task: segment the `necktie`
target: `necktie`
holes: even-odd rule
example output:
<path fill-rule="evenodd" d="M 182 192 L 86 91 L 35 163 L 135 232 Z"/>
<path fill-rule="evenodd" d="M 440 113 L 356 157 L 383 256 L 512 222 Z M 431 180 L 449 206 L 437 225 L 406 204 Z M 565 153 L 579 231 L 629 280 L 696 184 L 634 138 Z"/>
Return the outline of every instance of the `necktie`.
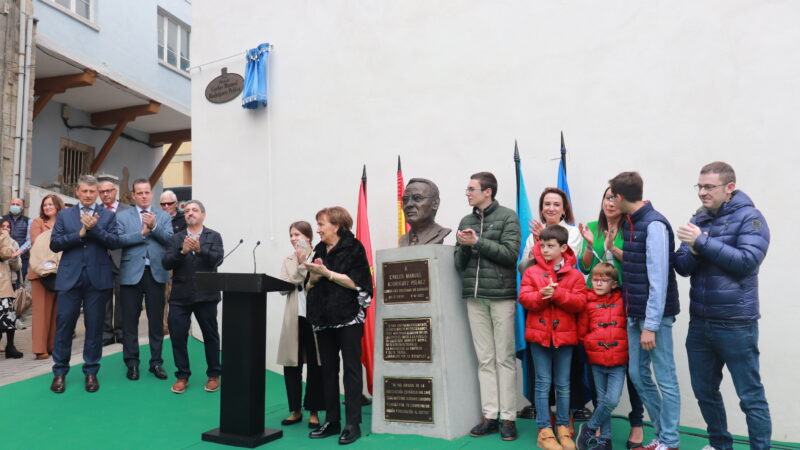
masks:
<path fill-rule="evenodd" d="M 89 214 L 91 212 L 91 208 L 86 206 L 83 206 L 81 209 L 83 214 L 84 213 Z"/>

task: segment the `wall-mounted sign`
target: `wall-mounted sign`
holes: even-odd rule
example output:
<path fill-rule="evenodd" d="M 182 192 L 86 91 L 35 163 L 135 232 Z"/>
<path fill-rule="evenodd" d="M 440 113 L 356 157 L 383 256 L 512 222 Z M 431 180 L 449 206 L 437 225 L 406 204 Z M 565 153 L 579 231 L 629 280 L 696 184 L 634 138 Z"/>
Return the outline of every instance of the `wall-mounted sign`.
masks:
<path fill-rule="evenodd" d="M 226 68 L 222 68 L 221 75 L 213 79 L 207 86 L 205 90 L 205 95 L 208 101 L 219 104 L 227 102 L 239 96 L 243 90 L 244 80 L 242 76 L 234 73 L 228 73 Z"/>

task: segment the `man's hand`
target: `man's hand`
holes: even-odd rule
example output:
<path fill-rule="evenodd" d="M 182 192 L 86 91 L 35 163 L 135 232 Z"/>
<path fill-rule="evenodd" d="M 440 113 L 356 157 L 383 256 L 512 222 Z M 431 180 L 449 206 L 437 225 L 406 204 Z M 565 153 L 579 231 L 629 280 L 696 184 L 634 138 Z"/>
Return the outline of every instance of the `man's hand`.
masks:
<path fill-rule="evenodd" d="M 143 221 L 142 225 L 141 234 L 143 236 L 147 236 L 145 235 L 149 234 L 150 230 L 149 226 L 145 223 Z"/>
<path fill-rule="evenodd" d="M 677 231 L 677 235 L 680 241 L 681 241 L 692 247 L 696 240 L 701 234 L 701 229 L 694 224 L 688 223 L 687 225 L 679 227 Z"/>
<path fill-rule="evenodd" d="M 475 245 L 477 243 L 478 239 L 477 235 L 475 231 L 471 229 L 466 229 L 462 231 L 462 230 L 457 231 L 456 238 L 458 243 L 462 245 L 471 246 Z"/>
<path fill-rule="evenodd" d="M 154 227 L 155 229 L 156 222 L 155 218 L 155 214 L 151 212 L 148 212 L 141 215 L 141 219 L 143 224 L 146 225 L 151 231 Z"/>
<path fill-rule="evenodd" d="M 80 218 L 83 228 L 88 231 L 92 229 L 96 224 L 99 216 L 96 213 L 92 214 L 86 213 L 82 213 Z"/>
<path fill-rule="evenodd" d="M 182 254 L 186 254 L 191 251 L 192 251 L 193 246 L 191 241 L 194 240 L 189 236 L 187 235 L 184 239 L 182 246 L 181 252 Z"/>
<path fill-rule="evenodd" d="M 652 350 L 656 348 L 656 341 L 655 332 L 646 329 L 642 329 L 640 340 L 641 345 L 643 349 L 648 351 Z"/>

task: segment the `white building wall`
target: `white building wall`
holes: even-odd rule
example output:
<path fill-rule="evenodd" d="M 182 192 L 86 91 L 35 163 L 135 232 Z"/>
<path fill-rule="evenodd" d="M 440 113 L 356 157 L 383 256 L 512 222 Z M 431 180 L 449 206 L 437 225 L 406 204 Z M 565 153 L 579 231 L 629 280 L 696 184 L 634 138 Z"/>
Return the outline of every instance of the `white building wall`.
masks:
<path fill-rule="evenodd" d="M 793 253 L 800 242 L 792 227 L 799 222 L 794 171 L 800 161 L 795 148 L 800 132 L 795 123 L 800 96 L 800 29 L 796 25 L 800 3 L 735 0 L 652 2 L 409 1 L 403 2 L 346 1 L 317 2 L 230 0 L 223 15 L 213 4 L 193 4 L 193 64 L 201 64 L 243 51 L 267 40 L 272 43 L 269 110 L 244 110 L 236 100 L 219 106 L 205 101 L 204 88 L 224 65 L 232 72 L 244 73 L 243 57 L 209 65 L 192 72 L 194 196 L 206 202 L 209 226 L 222 232 L 229 249 L 242 236 L 246 244 L 222 266 L 227 271 L 252 271 L 251 249 L 257 239 L 259 270 L 277 275 L 282 258 L 289 253 L 287 226 L 296 219 L 312 221 L 318 208 L 339 204 L 355 214 L 361 164 L 367 164 L 373 250 L 396 245 L 395 171 L 397 154 L 402 156 L 405 178 L 426 177 L 436 180 L 442 195 L 438 222 L 454 228 L 468 209 L 463 193 L 470 173 L 492 170 L 500 181 L 498 200 L 509 207 L 514 205 L 513 144 L 518 138 L 529 195 L 535 200 L 543 187 L 555 184 L 560 130 L 564 130 L 569 154 L 569 179 L 576 216 L 581 222 L 595 221 L 606 180 L 623 170 L 640 170 L 645 180 L 645 196 L 677 226 L 686 222 L 700 204 L 692 187 L 702 164 L 725 159 L 736 168 L 740 185 L 767 217 L 772 233 L 772 246 L 761 271 L 762 315 L 760 326 L 761 371 L 772 410 L 775 440 L 800 442 L 800 418 L 794 404 L 800 396 L 796 374 L 800 351 L 793 341 L 800 308 L 792 295 Z M 705 429 L 691 389 L 684 345 L 688 322 L 688 280 L 680 280 L 683 309 L 675 328 L 675 351 L 682 392 L 682 424 Z M 269 297 L 268 364 L 273 370 L 283 302 L 278 295 Z M 746 435 L 746 425 L 728 376 L 722 385 L 732 432 Z"/>

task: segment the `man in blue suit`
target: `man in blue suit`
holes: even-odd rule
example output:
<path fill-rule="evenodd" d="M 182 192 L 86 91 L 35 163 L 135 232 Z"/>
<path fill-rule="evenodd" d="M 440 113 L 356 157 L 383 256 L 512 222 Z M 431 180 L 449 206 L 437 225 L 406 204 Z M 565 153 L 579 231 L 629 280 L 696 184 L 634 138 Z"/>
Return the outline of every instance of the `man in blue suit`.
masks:
<path fill-rule="evenodd" d="M 117 216 L 117 230 L 122 250 L 120 270 L 120 287 L 123 321 L 123 358 L 128 369 L 127 378 L 131 380 L 139 380 L 139 361 L 138 324 L 141 313 L 143 296 L 148 322 L 150 354 L 150 372 L 160 379 L 167 379 L 167 374 L 163 367 L 162 350 L 163 338 L 163 314 L 165 298 L 165 284 L 170 277 L 162 264 L 165 249 L 172 238 L 173 232 L 169 215 L 160 209 L 152 207 L 152 195 L 150 181 L 141 177 L 133 182 L 133 192 L 135 207 L 120 212 Z"/>
<path fill-rule="evenodd" d="M 87 392 L 96 392 L 99 388 L 97 377 L 102 350 L 102 332 L 105 304 L 113 284 L 110 258 L 107 250 L 117 248 L 119 244 L 114 213 L 94 204 L 98 196 L 97 181 L 93 176 L 84 175 L 79 178 L 76 193 L 80 204 L 59 212 L 51 237 L 50 247 L 53 252 L 63 252 L 58 269 L 55 288 L 59 293 L 56 318 L 56 332 L 53 356 L 53 368 L 54 378 L 51 384 L 51 391 L 62 394 L 65 389 L 65 377 L 70 367 L 72 338 L 82 305 L 86 332 L 83 356 L 84 360 L 85 388 Z"/>

